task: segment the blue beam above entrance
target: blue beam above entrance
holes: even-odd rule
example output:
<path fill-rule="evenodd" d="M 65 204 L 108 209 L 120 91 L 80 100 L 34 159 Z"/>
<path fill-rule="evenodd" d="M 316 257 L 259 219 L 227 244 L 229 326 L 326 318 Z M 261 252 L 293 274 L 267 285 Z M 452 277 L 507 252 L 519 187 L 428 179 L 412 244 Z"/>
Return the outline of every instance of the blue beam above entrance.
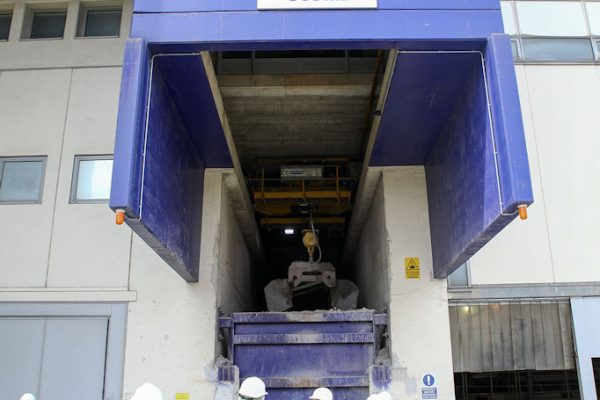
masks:
<path fill-rule="evenodd" d="M 134 9 L 134 13 L 157 13 L 190 12 L 231 11 L 256 11 L 257 0 L 171 0 L 167 1 L 161 0 L 144 0 L 135 2 Z M 488 9 L 499 10 L 500 6 L 497 0 L 424 0 L 378 0 L 378 9 L 381 10 L 420 10 L 427 9 L 442 10 L 446 9 L 463 10 L 484 10 Z"/>
<path fill-rule="evenodd" d="M 250 43 L 263 41 L 278 42 L 279 49 L 303 49 L 305 41 L 319 41 L 324 48 L 328 48 L 330 42 L 336 41 L 347 42 L 346 48 L 354 48 L 353 41 L 369 41 L 371 48 L 389 48 L 387 42 L 401 40 L 451 40 L 455 39 L 470 40 L 485 39 L 493 32 L 503 32 L 500 10 L 378 10 L 329 11 L 320 11 L 219 12 L 168 13 L 160 14 L 151 13 L 135 14 L 132 23 L 132 36 L 143 37 L 148 43 L 180 43 L 201 42 L 207 44 L 220 43 L 226 45 L 228 49 L 247 48 Z"/>

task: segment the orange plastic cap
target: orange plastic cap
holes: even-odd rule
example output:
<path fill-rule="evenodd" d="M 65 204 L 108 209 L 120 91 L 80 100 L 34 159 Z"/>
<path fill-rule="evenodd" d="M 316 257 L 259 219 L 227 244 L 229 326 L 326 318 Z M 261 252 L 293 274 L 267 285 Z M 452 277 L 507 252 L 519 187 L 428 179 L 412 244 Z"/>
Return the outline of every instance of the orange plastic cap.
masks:
<path fill-rule="evenodd" d="M 527 205 L 519 205 L 518 207 L 518 211 L 520 219 L 522 220 L 526 220 L 528 216 L 527 209 Z"/>
<path fill-rule="evenodd" d="M 117 210 L 116 211 L 116 223 L 117 225 L 121 225 L 124 223 L 125 219 L 125 211 L 120 209 L 119 209 Z"/>

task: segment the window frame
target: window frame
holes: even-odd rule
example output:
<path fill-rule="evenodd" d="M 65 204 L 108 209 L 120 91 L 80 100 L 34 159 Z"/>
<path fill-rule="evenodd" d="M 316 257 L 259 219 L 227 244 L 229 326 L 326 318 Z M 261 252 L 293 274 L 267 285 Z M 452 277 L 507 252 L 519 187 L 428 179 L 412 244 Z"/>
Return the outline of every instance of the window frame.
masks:
<path fill-rule="evenodd" d="M 121 38 L 123 16 L 123 6 L 115 4 L 113 5 L 98 5 L 100 6 L 88 5 L 82 3 L 79 12 L 77 23 L 76 37 L 77 39 L 112 38 Z M 95 36 L 86 36 L 85 33 L 87 25 L 87 19 L 89 11 L 118 11 L 122 14 L 119 23 L 119 35 Z"/>
<path fill-rule="evenodd" d="M 64 6 L 57 6 L 49 8 L 37 7 L 28 7 L 23 22 L 21 36 L 21 40 L 29 41 L 46 40 L 62 40 L 65 38 L 68 16 L 68 6 L 65 2 Z M 34 20 L 36 14 L 60 14 L 65 14 L 65 22 L 63 28 L 62 35 L 59 37 L 32 37 Z"/>
<path fill-rule="evenodd" d="M 446 280 L 447 280 L 447 289 L 450 290 L 459 290 L 470 289 L 472 286 L 470 267 L 470 261 L 466 261 L 466 262 L 457 268 L 453 273 L 457 271 L 459 269 L 464 267 L 465 269 L 467 281 L 466 285 L 450 285 L 450 275 L 452 275 L 453 274 L 449 274 Z"/>
<path fill-rule="evenodd" d="M 0 200 L 0 205 L 14 205 L 37 204 L 43 204 L 43 192 L 46 174 L 47 156 L 2 156 L 0 159 L 0 185 L 1 187 L 4 168 L 6 162 L 42 162 L 42 172 L 39 187 L 38 194 L 38 198 L 35 200 Z"/>
<path fill-rule="evenodd" d="M 6 9 L 0 8 L 0 16 L 8 16 L 9 18 L 8 34 L 4 40 L 4 38 L 0 38 L 0 42 L 5 42 L 9 41 L 10 37 L 10 32 L 12 28 L 14 13 L 12 9 Z"/>
<path fill-rule="evenodd" d="M 513 42 L 516 42 L 519 57 L 513 60 L 514 64 L 519 65 L 598 65 L 600 62 L 600 35 L 593 35 L 591 31 L 590 22 L 588 12 L 588 3 L 600 3 L 600 0 L 502 0 L 502 3 L 509 4 L 513 12 L 514 22 L 516 25 L 516 34 L 508 34 Z M 584 16 L 585 27 L 588 33 L 584 36 L 547 36 L 524 34 L 521 31 L 521 26 L 520 16 L 517 7 L 517 3 L 535 3 L 540 1 L 553 2 L 570 2 L 578 4 L 582 7 Z M 584 39 L 589 41 L 592 47 L 593 57 L 588 60 L 575 60 L 559 59 L 555 60 L 529 59 L 525 57 L 522 40 L 527 40 L 529 39 L 544 39 L 548 40 L 565 39 Z"/>
<path fill-rule="evenodd" d="M 70 191 L 69 202 L 71 204 L 105 204 L 109 202 L 109 198 L 103 199 L 85 199 L 81 200 L 77 199 L 77 192 L 79 177 L 80 161 L 87 161 L 112 160 L 114 159 L 113 154 L 102 154 L 98 155 L 75 155 L 74 160 Z"/>

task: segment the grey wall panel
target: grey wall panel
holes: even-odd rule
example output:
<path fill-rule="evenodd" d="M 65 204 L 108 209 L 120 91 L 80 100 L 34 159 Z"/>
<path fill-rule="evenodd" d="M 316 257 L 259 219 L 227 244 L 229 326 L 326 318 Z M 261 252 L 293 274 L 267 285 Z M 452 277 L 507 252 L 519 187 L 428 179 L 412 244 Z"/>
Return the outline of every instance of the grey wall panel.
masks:
<path fill-rule="evenodd" d="M 568 303 L 548 302 L 462 305 L 450 306 L 450 312 L 454 372 L 480 372 L 534 369 L 539 370 L 574 369 L 574 356 L 571 326 L 571 313 Z"/>
<path fill-rule="evenodd" d="M 77 400 L 83 399 L 94 400 L 101 400 L 103 394 L 108 318 L 48 318 L 44 346 L 45 350 L 42 365 L 40 397 L 44 399 Z"/>
<path fill-rule="evenodd" d="M 45 322 L 43 318 L 23 318 L 19 319 L 9 318 L 0 318 L 0 399 L 17 399 L 24 393 L 29 392 L 37 395 L 43 347 L 44 328 Z"/>

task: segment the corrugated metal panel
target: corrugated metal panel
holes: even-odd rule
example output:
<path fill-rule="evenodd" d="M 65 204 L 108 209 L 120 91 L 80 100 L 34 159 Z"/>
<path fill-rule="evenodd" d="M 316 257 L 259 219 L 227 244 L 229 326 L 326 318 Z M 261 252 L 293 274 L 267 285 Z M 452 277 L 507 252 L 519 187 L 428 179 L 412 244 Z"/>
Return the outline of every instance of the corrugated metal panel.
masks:
<path fill-rule="evenodd" d="M 529 302 L 519 303 L 464 305 L 449 306 L 454 372 L 479 372 L 521 370 L 529 369 L 536 370 L 554 370 L 575 368 L 571 312 L 569 304 L 556 302 Z"/>

